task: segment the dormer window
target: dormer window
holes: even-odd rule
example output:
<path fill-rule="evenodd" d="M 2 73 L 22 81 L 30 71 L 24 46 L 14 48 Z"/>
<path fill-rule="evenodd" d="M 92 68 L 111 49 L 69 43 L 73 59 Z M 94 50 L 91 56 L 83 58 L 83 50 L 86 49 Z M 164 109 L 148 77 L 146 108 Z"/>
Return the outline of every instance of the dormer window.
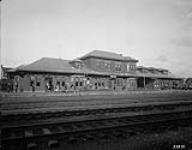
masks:
<path fill-rule="evenodd" d="M 164 69 L 159 69 L 159 71 L 162 75 L 163 74 L 167 75 L 168 74 L 168 70 Z"/>
<path fill-rule="evenodd" d="M 164 70 L 163 73 L 164 74 L 168 75 L 166 74 L 168 74 L 168 70 Z"/>
<path fill-rule="evenodd" d="M 81 68 L 81 64 L 77 62 L 75 62 L 74 65 L 74 67 L 80 69 Z"/>
<path fill-rule="evenodd" d="M 77 69 L 81 69 L 83 66 L 82 61 L 78 59 L 76 59 L 70 62 L 73 67 Z"/>

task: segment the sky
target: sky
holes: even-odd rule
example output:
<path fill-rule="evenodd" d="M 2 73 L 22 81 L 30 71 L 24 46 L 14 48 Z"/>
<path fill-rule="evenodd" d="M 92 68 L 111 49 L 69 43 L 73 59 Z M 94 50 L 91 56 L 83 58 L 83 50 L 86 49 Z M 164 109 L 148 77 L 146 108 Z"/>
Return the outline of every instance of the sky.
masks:
<path fill-rule="evenodd" d="M 73 59 L 81 56 L 95 49 L 108 51 L 130 56 L 139 60 L 138 65 L 141 66 L 155 67 L 168 69 L 173 73 L 179 76 L 186 77 L 192 77 L 192 0 L 53 0 L 2 0 L 1 5 L 1 64 L 8 67 L 16 67 L 22 64 L 29 64 L 43 57 L 49 57 L 67 59 Z"/>

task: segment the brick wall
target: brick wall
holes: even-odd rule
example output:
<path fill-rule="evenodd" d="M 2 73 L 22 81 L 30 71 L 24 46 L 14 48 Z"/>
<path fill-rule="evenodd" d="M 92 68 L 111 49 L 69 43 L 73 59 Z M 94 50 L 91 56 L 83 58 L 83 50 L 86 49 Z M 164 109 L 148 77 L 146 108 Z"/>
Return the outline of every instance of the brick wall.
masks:
<path fill-rule="evenodd" d="M 51 81 L 52 86 L 51 90 L 54 91 L 75 90 L 79 91 L 94 90 L 114 90 L 118 91 L 127 90 L 132 90 L 137 88 L 136 79 L 134 78 L 126 78 L 118 77 L 114 78 L 97 76 L 92 76 L 76 75 L 58 75 L 50 74 L 46 73 L 48 74 L 26 74 L 22 76 L 20 75 L 15 76 L 14 82 L 18 82 L 18 92 L 23 91 L 32 91 L 33 89 L 36 91 L 48 91 L 46 84 L 50 82 L 48 81 Z"/>
<path fill-rule="evenodd" d="M 125 62 L 112 60 L 108 60 L 96 58 L 87 58 L 84 62 L 86 65 L 87 66 L 91 68 L 96 71 L 103 72 L 108 72 L 125 73 L 127 72 L 134 73 L 136 72 L 136 63 L 134 62 Z"/>

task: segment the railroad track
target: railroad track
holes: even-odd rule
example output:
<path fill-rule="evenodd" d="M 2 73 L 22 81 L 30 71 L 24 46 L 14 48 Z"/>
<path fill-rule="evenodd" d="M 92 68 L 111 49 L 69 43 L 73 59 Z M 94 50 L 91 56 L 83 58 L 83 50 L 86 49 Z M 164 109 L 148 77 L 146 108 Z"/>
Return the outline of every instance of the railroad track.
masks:
<path fill-rule="evenodd" d="M 97 106 L 101 105 L 114 104 L 114 105 L 119 104 L 124 104 L 141 103 L 145 103 L 164 102 L 169 102 L 186 101 L 190 101 L 192 100 L 190 95 L 184 95 L 186 96 L 164 97 L 166 96 L 159 97 L 155 96 L 157 97 L 151 96 L 153 97 L 137 97 L 139 96 L 131 97 L 120 97 L 116 98 L 112 97 L 98 99 L 98 98 L 85 99 L 81 98 L 81 100 L 77 99 L 67 99 L 60 97 L 53 98 L 48 97 L 44 98 L 40 97 L 33 97 L 26 99 L 24 98 L 20 100 L 9 100 L 9 98 L 3 98 L 5 99 L 1 102 L 2 104 L 2 110 L 7 110 L 26 109 L 41 108 L 66 107 L 78 106 L 82 106 L 93 107 L 92 105 L 96 105 Z"/>
<path fill-rule="evenodd" d="M 97 115 L 106 115 L 124 113 L 142 113 L 149 112 L 154 113 L 154 111 L 158 112 L 171 111 L 175 111 L 183 109 L 184 110 L 192 110 L 192 102 L 178 102 L 176 103 L 172 103 L 164 104 L 159 103 L 155 104 L 139 105 L 131 106 L 107 108 L 91 109 L 70 110 L 65 110 L 59 109 L 55 110 L 52 112 L 45 112 L 43 111 L 38 113 L 38 111 L 35 113 L 26 113 L 20 114 L 14 113 L 12 112 L 11 114 L 3 115 L 1 120 L 2 122 L 3 123 L 7 125 L 15 122 L 22 121 L 20 120 L 24 121 L 37 120 L 35 121 L 42 120 L 61 118 L 68 118 L 78 116 L 92 116 L 90 117 Z"/>
<path fill-rule="evenodd" d="M 113 95 L 113 93 L 110 94 L 112 95 L 99 95 L 99 92 L 98 95 L 92 95 L 76 96 L 72 96 L 68 97 L 60 95 L 61 96 L 54 96 L 56 95 L 50 96 L 46 96 L 46 94 L 41 96 L 24 96 L 18 96 L 20 97 L 15 96 L 11 96 L 7 95 L 8 96 L 2 96 L 2 99 L 7 103 L 32 103 L 39 103 L 43 102 L 43 103 L 47 102 L 51 102 L 55 103 L 56 102 L 71 101 L 75 102 L 76 100 L 78 103 L 80 97 L 81 99 L 81 101 L 90 101 L 91 98 L 91 101 L 106 100 L 126 99 L 139 99 L 143 101 L 153 98 L 151 99 L 155 100 L 153 99 L 166 98 L 176 98 L 180 97 L 183 98 L 192 97 L 192 93 L 191 91 L 185 92 L 187 91 L 171 91 L 173 92 L 166 91 L 162 91 L 156 92 L 158 91 L 146 92 L 139 92 L 139 91 L 137 92 L 120 94 L 121 95 Z"/>
<path fill-rule="evenodd" d="M 124 117 L 120 117 L 104 119 L 92 120 L 77 121 L 67 122 L 54 123 L 54 122 L 47 124 L 36 124 L 36 123 L 28 125 L 22 125 L 11 127 L 4 127 L 2 130 L 2 148 L 8 150 L 13 150 L 17 149 L 21 150 L 44 149 L 48 149 L 58 147 L 64 143 L 69 144 L 73 144 L 79 141 L 79 140 L 84 141 L 97 139 L 102 137 L 104 139 L 108 138 L 108 136 L 116 137 L 120 137 L 128 135 L 128 136 L 133 135 L 139 132 L 143 132 L 155 130 L 160 130 L 164 130 L 168 128 L 175 128 L 179 126 L 184 126 L 188 125 L 189 126 L 192 121 L 192 111 L 183 111 L 179 112 L 158 114 L 143 115 Z"/>

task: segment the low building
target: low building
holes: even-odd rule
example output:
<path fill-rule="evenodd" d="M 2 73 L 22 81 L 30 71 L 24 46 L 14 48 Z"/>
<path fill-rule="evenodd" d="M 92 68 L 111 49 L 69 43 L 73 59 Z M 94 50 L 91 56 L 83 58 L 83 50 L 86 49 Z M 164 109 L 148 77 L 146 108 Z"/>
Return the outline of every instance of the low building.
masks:
<path fill-rule="evenodd" d="M 7 79 L 8 78 L 8 74 L 9 70 L 10 70 L 14 69 L 9 67 L 3 67 L 5 66 L 1 65 L 0 71 L 1 75 L 0 73 L 0 79 Z"/>
<path fill-rule="evenodd" d="M 119 91 L 126 90 L 135 90 L 139 88 L 157 89 L 168 88 L 172 88 L 176 87 L 180 83 L 180 79 L 173 76 L 168 70 L 164 69 L 159 69 L 150 67 L 137 67 L 138 60 L 128 56 L 124 56 L 120 54 L 98 50 L 95 50 L 79 58 L 73 60 L 69 60 L 50 58 L 43 58 L 36 61 L 28 65 L 22 66 L 12 69 L 8 71 L 9 78 L 13 79 L 14 85 L 13 87 L 14 91 L 78 91 L 101 90 L 115 90 Z"/>
<path fill-rule="evenodd" d="M 9 79 L 9 75 L 8 74 L 9 70 L 13 70 L 11 69 L 13 68 L 5 67 L 1 65 L 0 72 L 1 73 L 0 76 L 0 91 L 6 91 L 10 92 L 13 91 L 13 80 L 11 79 Z"/>

